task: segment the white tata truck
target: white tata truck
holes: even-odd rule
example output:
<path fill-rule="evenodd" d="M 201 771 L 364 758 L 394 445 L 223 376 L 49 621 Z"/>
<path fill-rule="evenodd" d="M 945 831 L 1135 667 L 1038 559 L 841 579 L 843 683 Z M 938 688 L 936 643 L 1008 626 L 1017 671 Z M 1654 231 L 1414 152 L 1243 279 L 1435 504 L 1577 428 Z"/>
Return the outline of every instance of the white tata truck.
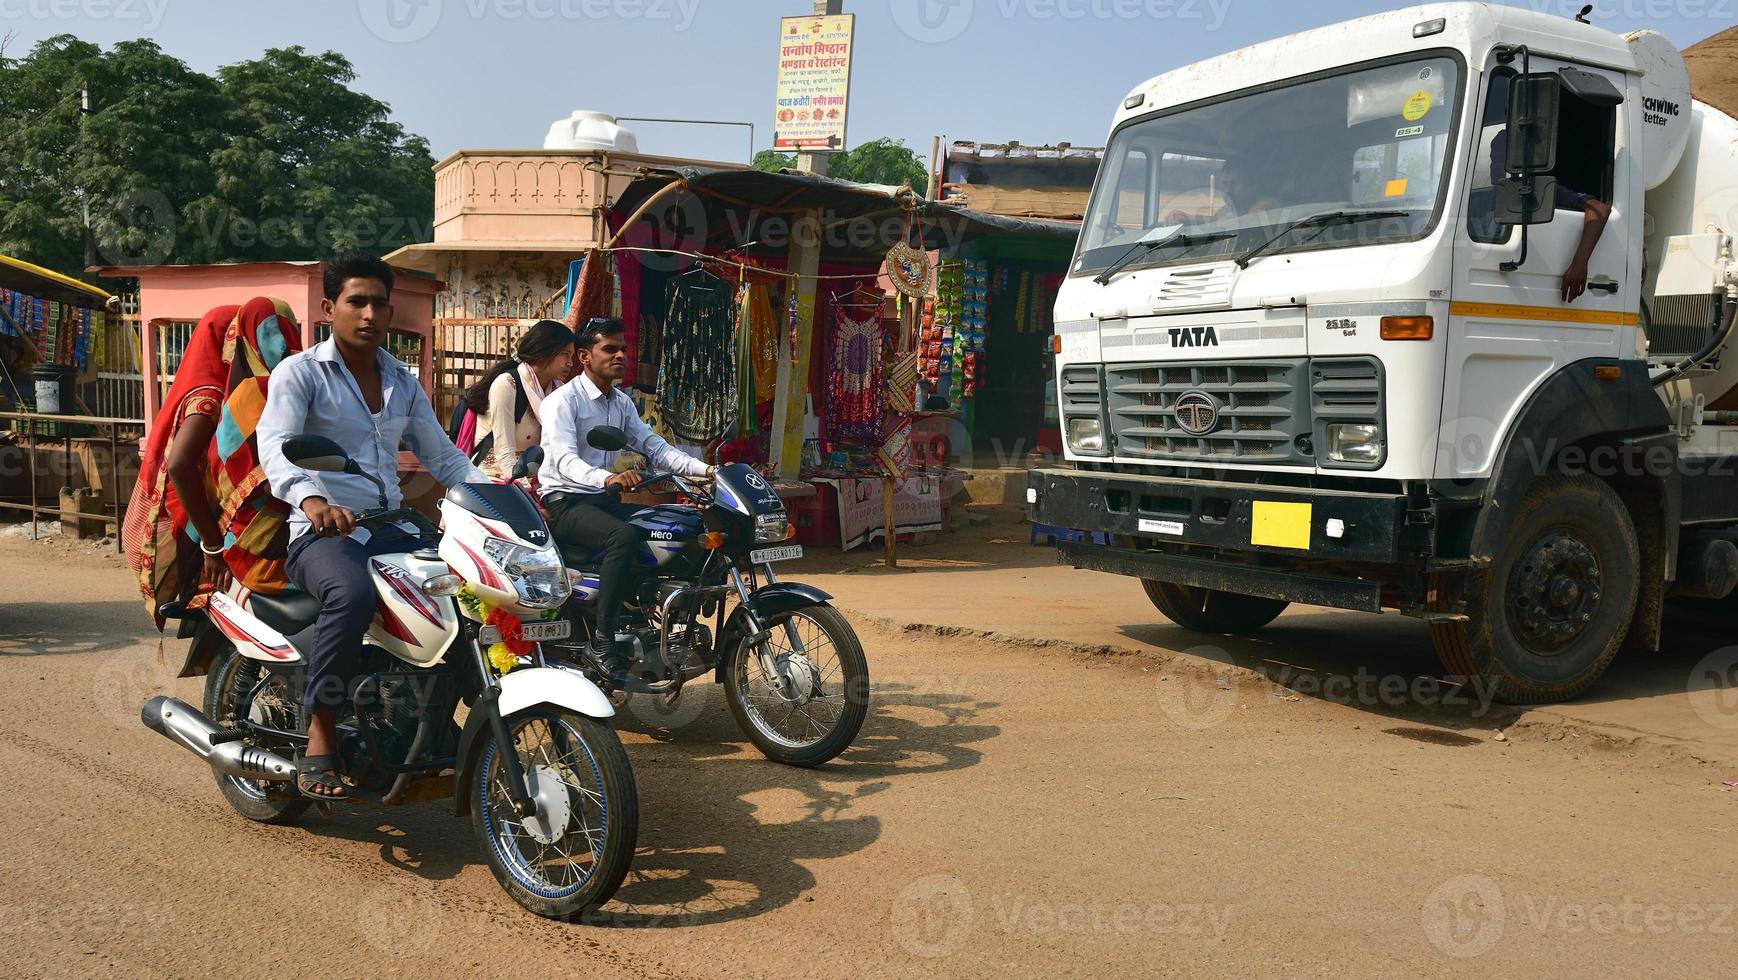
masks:
<path fill-rule="evenodd" d="M 1156 608 L 1186 629 L 1232 633 L 1260 629 L 1292 601 L 1423 618 L 1447 671 L 1516 704 L 1569 698 L 1591 686 L 1621 648 L 1657 650 L 1668 597 L 1725 597 L 1738 581 L 1738 357 L 1725 349 L 1738 305 L 1738 121 L 1693 98 L 1682 56 L 1651 30 L 1622 36 L 1576 20 L 1495 5 L 1459 3 L 1412 7 L 1281 38 L 1159 75 L 1130 92 L 1117 111 L 1072 266 L 1057 301 L 1053 342 L 1066 464 L 1032 471 L 1028 495 L 1035 521 L 1110 536 L 1060 545 L 1066 563 L 1141 578 Z"/>

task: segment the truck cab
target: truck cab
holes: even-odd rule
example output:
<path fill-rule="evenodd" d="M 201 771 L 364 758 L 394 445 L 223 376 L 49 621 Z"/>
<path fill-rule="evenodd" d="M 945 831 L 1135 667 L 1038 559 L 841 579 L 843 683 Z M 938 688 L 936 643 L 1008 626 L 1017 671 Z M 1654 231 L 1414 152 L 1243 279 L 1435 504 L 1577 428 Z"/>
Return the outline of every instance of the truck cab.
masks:
<path fill-rule="evenodd" d="M 1064 561 L 1143 579 L 1156 607 L 1182 626 L 1219 633 L 1260 629 L 1292 601 L 1425 618 L 1447 671 L 1510 702 L 1560 700 L 1586 689 L 1623 645 L 1654 647 L 1667 594 L 1721 595 L 1738 583 L 1738 551 L 1720 530 L 1738 520 L 1738 483 L 1688 472 L 1686 456 L 1716 465 L 1728 457 L 1711 403 L 1734 384 L 1717 367 L 1734 300 L 1725 272 L 1731 244 L 1709 206 L 1711 178 L 1733 184 L 1738 167 L 1687 165 L 1730 119 L 1692 101 L 1681 58 L 1659 34 L 1620 36 L 1578 21 L 1505 7 L 1455 2 L 1385 13 L 1264 43 L 1160 75 L 1130 91 L 1117 110 L 1070 272 L 1056 302 L 1054 347 L 1065 466 L 1033 471 L 1028 497 L 1037 521 L 1112 535 L 1112 545 L 1062 544 Z M 1565 275 L 1585 256 L 1585 291 L 1566 298 Z"/>

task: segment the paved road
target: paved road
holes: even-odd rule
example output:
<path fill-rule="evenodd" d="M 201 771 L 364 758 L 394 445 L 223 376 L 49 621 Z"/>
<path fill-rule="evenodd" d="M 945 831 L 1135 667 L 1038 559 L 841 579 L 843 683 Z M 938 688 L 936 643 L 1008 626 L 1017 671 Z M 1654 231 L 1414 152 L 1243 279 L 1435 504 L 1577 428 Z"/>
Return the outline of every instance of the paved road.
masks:
<path fill-rule="evenodd" d="M 694 688 L 669 716 L 635 700 L 620 719 L 642 795 L 641 852 L 606 926 L 564 926 L 522 914 L 497 890 L 468 833 L 442 804 L 344 811 L 291 828 L 259 828 L 233 816 L 192 758 L 137 723 L 137 705 L 157 690 L 195 697 L 197 685 L 168 678 L 180 644 L 159 649 L 117 561 L 82 544 L 0 541 L 0 567 L 11 572 L 0 610 L 0 877 L 0 974 L 30 976 L 256 974 L 404 975 L 578 973 L 590 976 L 1107 975 L 1170 973 L 1729 975 L 1738 924 L 1732 794 L 1718 769 L 1649 743 L 1621 744 L 1541 726 L 1497 742 L 1487 730 L 1285 692 L 1244 672 L 1203 670 L 1190 656 L 1108 655 L 863 623 L 877 699 L 858 746 L 823 771 L 793 771 L 765 762 L 742 743 L 715 688 Z M 969 601 L 938 572 L 927 602 L 903 606 L 913 622 Z"/>

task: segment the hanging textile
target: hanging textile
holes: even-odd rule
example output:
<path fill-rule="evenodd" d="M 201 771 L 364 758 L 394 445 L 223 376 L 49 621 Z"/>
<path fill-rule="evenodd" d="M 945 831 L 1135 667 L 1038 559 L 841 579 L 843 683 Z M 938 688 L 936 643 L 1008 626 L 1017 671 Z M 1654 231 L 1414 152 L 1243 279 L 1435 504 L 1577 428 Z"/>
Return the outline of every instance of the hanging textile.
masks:
<path fill-rule="evenodd" d="M 855 307 L 835 296 L 834 307 L 835 323 L 832 347 L 832 371 L 830 377 L 828 425 L 831 440 L 837 442 L 875 443 L 880 441 L 883 403 L 879 302 L 872 308 Z"/>
<path fill-rule="evenodd" d="M 699 445 L 726 435 L 735 423 L 737 374 L 734 292 L 728 284 L 704 272 L 677 278 L 669 287 L 657 384 L 658 405 L 665 423 L 680 441 Z"/>
<path fill-rule="evenodd" d="M 611 254 L 598 249 L 590 249 L 584 256 L 577 276 L 569 278 L 574 281 L 565 323 L 571 329 L 575 329 L 590 318 L 610 316 L 614 276 L 611 270 Z"/>
<path fill-rule="evenodd" d="M 778 368 L 778 316 L 773 306 L 770 291 L 764 283 L 747 282 L 740 288 L 737 310 L 737 431 L 739 435 L 755 435 L 758 430 L 757 407 L 774 399 Z"/>

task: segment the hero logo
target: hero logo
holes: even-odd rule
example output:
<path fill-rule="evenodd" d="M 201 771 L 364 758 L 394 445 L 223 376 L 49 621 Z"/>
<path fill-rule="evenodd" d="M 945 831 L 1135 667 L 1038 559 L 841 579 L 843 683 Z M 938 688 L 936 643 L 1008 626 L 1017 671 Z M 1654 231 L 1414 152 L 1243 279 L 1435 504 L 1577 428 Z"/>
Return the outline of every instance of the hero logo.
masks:
<path fill-rule="evenodd" d="M 1660 126 L 1668 125 L 1669 121 L 1667 117 L 1677 117 L 1681 111 L 1678 103 L 1664 99 L 1653 97 L 1643 97 L 1644 121 L 1649 124 Z"/>
<path fill-rule="evenodd" d="M 674 539 L 674 535 L 671 531 L 653 530 L 648 532 L 649 538 L 653 540 L 668 541 Z"/>
<path fill-rule="evenodd" d="M 767 490 L 768 486 L 764 479 L 752 471 L 746 474 L 744 478 L 748 485 L 758 490 Z"/>
<path fill-rule="evenodd" d="M 1178 327 L 1168 328 L 1170 346 L 1175 347 L 1195 346 L 1193 347 L 1218 346 L 1219 342 L 1213 326 L 1197 326 L 1193 327 Z"/>

